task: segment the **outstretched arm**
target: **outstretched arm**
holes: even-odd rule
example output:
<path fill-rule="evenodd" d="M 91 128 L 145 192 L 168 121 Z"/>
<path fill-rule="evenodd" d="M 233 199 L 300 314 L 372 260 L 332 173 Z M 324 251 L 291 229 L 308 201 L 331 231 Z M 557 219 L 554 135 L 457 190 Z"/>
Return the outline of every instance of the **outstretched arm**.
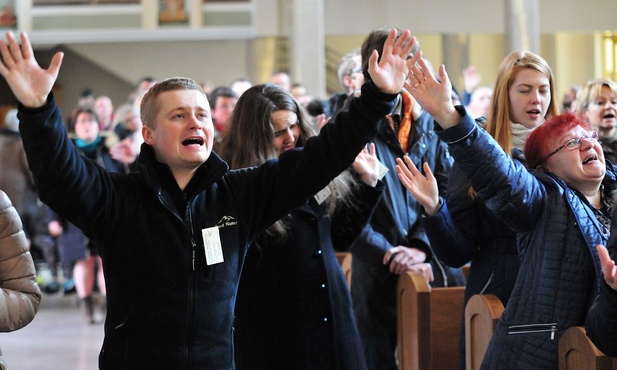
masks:
<path fill-rule="evenodd" d="M 2 57 L 2 61 L 0 64 L 0 73 L 6 80 L 14 94 L 21 104 L 30 108 L 36 108 L 44 105 L 57 77 L 63 57 L 63 53 L 59 52 L 55 54 L 48 69 L 46 70 L 40 67 L 34 57 L 33 50 L 26 32 L 20 32 L 21 45 L 19 45 L 12 32 L 7 32 L 6 36 L 8 43 L 4 40 L 0 40 L 0 53 Z"/>

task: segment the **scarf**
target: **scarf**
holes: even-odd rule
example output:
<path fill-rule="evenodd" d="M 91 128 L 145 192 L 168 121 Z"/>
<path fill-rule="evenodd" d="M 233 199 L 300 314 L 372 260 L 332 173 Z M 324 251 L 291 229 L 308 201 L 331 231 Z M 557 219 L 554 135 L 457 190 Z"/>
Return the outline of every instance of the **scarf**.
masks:
<path fill-rule="evenodd" d="M 409 135 L 411 128 L 413 117 L 412 111 L 414 106 L 412 97 L 410 93 L 404 90 L 400 93 L 403 101 L 403 106 L 401 110 L 401 120 L 397 131 L 395 124 L 390 115 L 385 116 L 389 121 L 392 128 L 397 134 L 399 143 L 404 152 L 407 152 L 408 146 Z"/>
<path fill-rule="evenodd" d="M 97 137 L 92 143 L 88 143 L 82 139 L 76 138 L 75 141 L 76 146 L 81 150 L 88 156 L 91 155 L 96 152 L 96 151 L 101 140 L 101 137 Z"/>
<path fill-rule="evenodd" d="M 528 137 L 535 128 L 528 128 L 518 123 L 510 122 L 510 129 L 512 140 L 512 147 L 519 150 L 523 151 L 524 145 Z"/>

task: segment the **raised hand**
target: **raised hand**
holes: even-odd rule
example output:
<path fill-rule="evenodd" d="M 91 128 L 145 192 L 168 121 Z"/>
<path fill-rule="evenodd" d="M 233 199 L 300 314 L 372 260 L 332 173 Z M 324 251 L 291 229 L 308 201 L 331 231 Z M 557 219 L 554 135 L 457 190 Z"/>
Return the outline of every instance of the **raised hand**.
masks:
<path fill-rule="evenodd" d="M 471 93 L 477 87 L 478 87 L 481 81 L 481 76 L 474 66 L 469 66 L 463 70 L 463 77 L 465 89 L 466 92 Z"/>
<path fill-rule="evenodd" d="M 386 93 L 395 94 L 400 92 L 409 72 L 407 65 L 406 60 L 416 41 L 415 37 L 411 36 L 410 31 L 406 30 L 401 33 L 400 37 L 396 38 L 397 33 L 397 29 L 392 29 L 389 34 L 385 42 L 382 52 L 381 59 L 377 50 L 374 50 L 369 59 L 368 66 L 368 71 L 373 81 L 379 89 Z"/>
<path fill-rule="evenodd" d="M 405 162 L 398 157 L 396 168 L 400 181 L 408 190 L 415 199 L 423 205 L 427 214 L 431 216 L 437 212 L 439 205 L 439 195 L 438 184 L 430 168 L 426 162 L 423 165 L 426 176 L 421 173 L 408 156 L 404 156 Z"/>
<path fill-rule="evenodd" d="M 420 51 L 408 61 L 410 72 L 408 79 L 405 83 L 405 87 L 422 107 L 425 110 L 438 122 L 441 127 L 446 128 L 454 126 L 460 120 L 460 116 L 456 111 L 453 104 L 451 96 L 452 92 L 452 85 L 450 81 L 444 65 L 439 66 L 439 79 L 435 78 L 431 69 L 422 56 L 422 52 Z"/>
<path fill-rule="evenodd" d="M 57 77 L 63 57 L 63 53 L 59 52 L 54 55 L 50 65 L 47 70 L 41 68 L 35 59 L 31 44 L 27 35 L 24 31 L 20 33 L 21 46 L 18 44 L 13 32 L 7 32 L 6 36 L 8 43 L 0 39 L 0 53 L 2 57 L 2 61 L 0 64 L 0 73 L 5 79 L 16 97 L 24 106 L 34 108 L 39 107 L 44 105 Z"/>
<path fill-rule="evenodd" d="M 607 249 L 603 245 L 598 245 L 597 249 L 601 262 L 604 279 L 605 281 L 612 289 L 617 290 L 617 267 L 615 266 L 615 262 L 611 259 Z"/>
<path fill-rule="evenodd" d="M 376 156 L 375 149 L 375 143 L 370 143 L 368 150 L 366 147 L 359 153 L 354 162 L 352 166 L 362 181 L 368 185 L 374 187 L 379 179 L 380 163 Z"/>

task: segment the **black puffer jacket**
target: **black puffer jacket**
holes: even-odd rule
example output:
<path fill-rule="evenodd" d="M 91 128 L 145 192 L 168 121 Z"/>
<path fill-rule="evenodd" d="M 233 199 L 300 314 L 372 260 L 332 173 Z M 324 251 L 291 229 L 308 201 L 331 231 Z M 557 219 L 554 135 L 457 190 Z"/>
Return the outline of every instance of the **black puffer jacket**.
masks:
<path fill-rule="evenodd" d="M 602 235 L 601 227 L 585 197 L 553 175 L 540 172 L 531 173 L 504 153 L 495 141 L 483 130 L 477 127 L 472 118 L 465 115 L 457 126 L 439 133 L 440 137 L 448 143 L 453 157 L 470 179 L 479 196 L 496 215 L 517 232 L 519 254 L 521 258 L 520 272 L 508 304 L 496 328 L 483 363 L 482 369 L 557 369 L 558 341 L 564 330 L 572 326 L 583 324 L 591 302 L 597 293 L 601 275 L 599 261 L 595 246 L 606 242 Z M 612 166 L 608 165 L 604 182 L 604 196 L 608 198 L 615 187 L 616 178 Z"/>

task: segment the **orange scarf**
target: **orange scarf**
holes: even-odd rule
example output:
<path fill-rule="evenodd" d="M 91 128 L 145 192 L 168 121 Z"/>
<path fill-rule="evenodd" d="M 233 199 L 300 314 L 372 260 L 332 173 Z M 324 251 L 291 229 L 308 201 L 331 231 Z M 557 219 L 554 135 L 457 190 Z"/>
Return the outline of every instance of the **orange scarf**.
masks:
<path fill-rule="evenodd" d="M 401 112 L 401 120 L 397 134 L 400 145 L 404 152 L 407 152 L 409 136 L 413 119 L 413 115 L 412 111 L 413 107 L 413 100 L 411 94 L 405 90 L 401 91 L 401 96 L 403 100 L 403 106 Z M 392 118 L 388 115 L 387 117 L 393 130 L 396 131 Z"/>

